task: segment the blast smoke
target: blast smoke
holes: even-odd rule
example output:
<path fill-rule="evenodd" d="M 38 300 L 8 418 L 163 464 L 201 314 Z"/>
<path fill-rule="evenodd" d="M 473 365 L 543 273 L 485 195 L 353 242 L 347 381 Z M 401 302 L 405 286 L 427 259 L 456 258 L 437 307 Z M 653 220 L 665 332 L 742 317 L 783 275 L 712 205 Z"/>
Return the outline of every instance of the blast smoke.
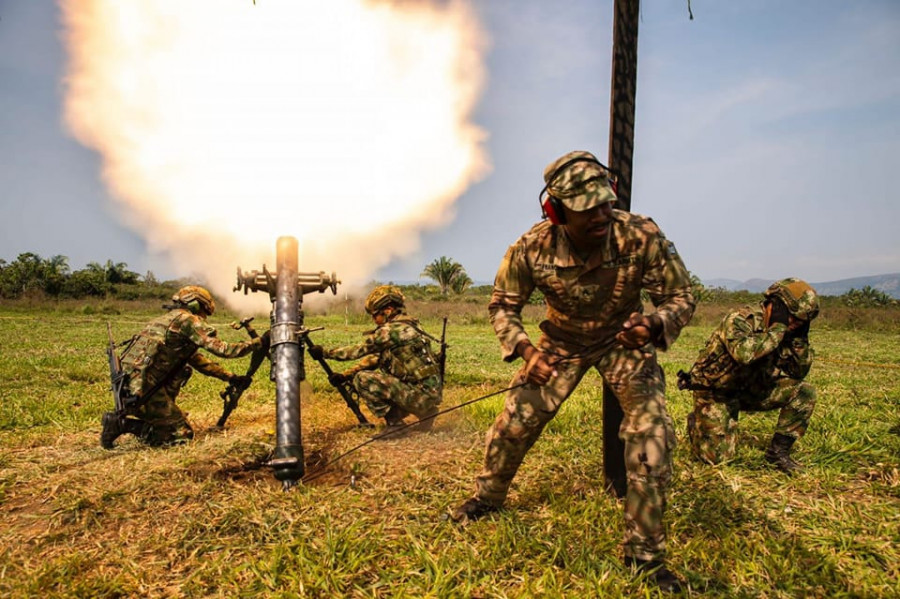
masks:
<path fill-rule="evenodd" d="M 327 2 L 223 0 L 61 0 L 65 44 L 69 55 L 65 85 L 65 120 L 75 137 L 102 155 L 102 175 L 126 222 L 147 239 L 152 250 L 168 254 L 182 272 L 202 272 L 215 292 L 231 302 L 235 268 L 274 267 L 275 238 L 290 234 L 301 241 L 300 270 L 338 272 L 347 289 L 371 279 L 378 267 L 418 249 L 421 231 L 442 225 L 452 217 L 454 201 L 489 168 L 482 144 L 486 135 L 470 119 L 483 83 L 484 36 L 469 5 L 463 2 L 389 2 L 333 0 Z"/>

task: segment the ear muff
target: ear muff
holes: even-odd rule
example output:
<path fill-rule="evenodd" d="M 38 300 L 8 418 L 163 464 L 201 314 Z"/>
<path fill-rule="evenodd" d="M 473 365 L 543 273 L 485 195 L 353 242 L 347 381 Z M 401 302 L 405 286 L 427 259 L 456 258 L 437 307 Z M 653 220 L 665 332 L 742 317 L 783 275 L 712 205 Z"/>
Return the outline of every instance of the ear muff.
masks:
<path fill-rule="evenodd" d="M 566 219 L 564 210 L 561 201 L 548 193 L 542 204 L 542 217 L 549 219 L 552 224 L 557 225 L 561 225 L 566 224 Z"/>
<path fill-rule="evenodd" d="M 586 162 L 598 165 L 609 173 L 609 181 L 614 193 L 617 191 L 617 178 L 613 172 L 607 166 L 595 159 L 583 156 L 567 161 L 555 169 L 542 189 L 539 194 L 539 202 L 542 208 L 542 217 L 550 220 L 553 225 L 561 225 L 566 224 L 565 213 L 561 200 L 548 192 L 549 188 L 558 176 L 567 168 L 573 164 L 581 162 Z"/>
<path fill-rule="evenodd" d="M 185 307 L 194 315 L 200 314 L 202 310 L 202 306 L 198 300 L 195 299 L 188 302 Z"/>

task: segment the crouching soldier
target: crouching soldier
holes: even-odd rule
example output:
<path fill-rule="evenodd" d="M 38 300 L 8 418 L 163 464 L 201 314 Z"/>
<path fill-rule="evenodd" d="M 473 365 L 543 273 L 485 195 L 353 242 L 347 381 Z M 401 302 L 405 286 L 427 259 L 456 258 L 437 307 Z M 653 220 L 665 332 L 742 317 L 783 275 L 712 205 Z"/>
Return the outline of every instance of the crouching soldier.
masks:
<path fill-rule="evenodd" d="M 184 414 L 176 404 L 176 398 L 194 369 L 205 375 L 245 387 L 249 382 L 246 377 L 234 374 L 201 354 L 199 350 L 204 349 L 221 358 L 239 358 L 262 346 L 265 336 L 238 343 L 231 344 L 216 338 L 217 331 L 205 321 L 215 310 L 214 300 L 207 290 L 198 286 L 185 286 L 172 297 L 173 304 L 170 311 L 147 324 L 142 331 L 130 341 L 120 359 L 121 373 L 126 379 L 122 392 L 127 394 L 133 407 L 125 413 L 108 412 L 103 415 L 100 443 L 103 448 L 111 449 L 116 439 L 123 434 L 130 433 L 149 446 L 160 446 L 184 442 L 193 438 L 193 431 Z"/>
<path fill-rule="evenodd" d="M 711 336 L 689 373 L 679 372 L 679 388 L 693 390 L 694 410 L 688 417 L 688 432 L 693 454 L 697 459 L 714 465 L 734 456 L 739 412 L 780 410 L 779 420 L 764 458 L 778 469 L 790 474 L 799 469 L 799 464 L 789 456 L 793 443 L 806 432 L 816 401 L 815 387 L 804 381 L 812 365 L 813 352 L 808 339 L 810 324 L 820 311 L 816 291 L 801 279 L 789 278 L 774 283 L 767 289 L 759 306 L 742 308 L 727 315 Z"/>
<path fill-rule="evenodd" d="M 437 359 L 429 341 L 439 341 L 424 331 L 416 320 L 405 313 L 405 299 L 399 288 L 389 285 L 382 285 L 375 288 L 368 296 L 365 307 L 377 326 L 374 330 L 367 332 L 364 340 L 359 344 L 331 349 L 316 345 L 308 350 L 313 359 L 360 360 L 355 366 L 343 372 L 332 375 L 332 384 L 351 380 L 372 413 L 385 419 L 387 430 L 404 427 L 404 418 L 411 414 L 422 420 L 437 414 L 441 398 L 442 383 Z M 434 419 L 427 419 L 418 426 L 419 430 L 430 431 Z"/>

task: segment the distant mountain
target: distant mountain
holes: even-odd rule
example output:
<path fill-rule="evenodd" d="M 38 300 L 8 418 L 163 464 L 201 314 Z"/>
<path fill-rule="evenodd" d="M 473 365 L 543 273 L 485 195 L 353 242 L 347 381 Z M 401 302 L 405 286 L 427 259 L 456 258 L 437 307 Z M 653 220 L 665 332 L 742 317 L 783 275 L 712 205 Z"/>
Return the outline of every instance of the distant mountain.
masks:
<path fill-rule="evenodd" d="M 900 299 L 900 273 L 888 274 L 853 278 L 830 282 L 812 284 L 821 295 L 841 295 L 847 292 L 852 288 L 861 289 L 867 285 L 882 292 L 896 299 Z"/>
<path fill-rule="evenodd" d="M 896 299 L 900 299 L 900 273 L 895 273 L 843 279 L 835 281 L 810 283 L 821 295 L 836 296 L 842 295 L 853 289 L 861 289 L 866 286 L 879 290 Z M 752 292 L 763 292 L 776 279 L 761 279 L 757 278 L 741 281 L 732 279 L 718 278 L 702 282 L 707 287 L 720 287 L 731 291 L 744 290 Z"/>
<path fill-rule="evenodd" d="M 389 284 L 401 286 L 421 286 L 436 285 L 435 281 L 431 279 L 423 277 L 418 279 L 390 279 L 385 282 L 385 284 Z M 472 287 L 485 286 L 493 286 L 493 281 L 476 281 L 471 284 Z M 382 280 L 378 280 L 378 284 L 382 284 Z"/>

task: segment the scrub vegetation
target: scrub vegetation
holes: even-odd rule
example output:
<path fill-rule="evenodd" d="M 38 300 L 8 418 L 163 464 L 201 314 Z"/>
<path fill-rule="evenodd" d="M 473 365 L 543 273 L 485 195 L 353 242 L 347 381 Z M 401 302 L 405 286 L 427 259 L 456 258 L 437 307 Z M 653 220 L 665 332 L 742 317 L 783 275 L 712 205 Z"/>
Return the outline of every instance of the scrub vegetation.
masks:
<path fill-rule="evenodd" d="M 207 432 L 220 415 L 222 382 L 194 375 L 179 399 L 198 435 L 192 444 L 166 449 L 148 449 L 126 436 L 112 452 L 99 448 L 100 416 L 111 407 L 105 349 L 107 320 L 119 341 L 130 336 L 159 311 L 157 304 L 108 299 L 56 301 L 28 298 L 0 304 L 0 597 L 524 597 L 655 596 L 656 591 L 621 566 L 622 509 L 602 487 L 601 384 L 590 373 L 526 458 L 503 512 L 461 528 L 441 517 L 470 494 L 480 466 L 484 433 L 504 402 L 501 394 L 439 417 L 434 432 L 372 443 L 321 470 L 324 464 L 368 438 L 315 363 L 307 361 L 308 380 L 302 386 L 302 426 L 308 482 L 284 493 L 265 463 L 274 447 L 274 387 L 262 369 L 222 433 Z M 741 415 L 739 449 L 734 461 L 715 468 L 694 463 L 683 440 L 677 448 L 667 516 L 670 567 L 687 581 L 688 595 L 710 597 L 900 597 L 900 310 L 896 306 L 853 308 L 836 300 L 827 303 L 810 336 L 818 357 L 809 379 L 818 388 L 819 400 L 809 431 L 794 452 L 806 471 L 791 479 L 768 467 L 762 457 L 776 420 L 776 413 Z M 440 334 L 440 316 L 448 316 L 449 357 L 444 409 L 505 388 L 517 365 L 503 363 L 485 311 L 484 288 L 472 288 L 448 303 L 435 292 L 410 290 L 411 310 L 432 333 Z M 734 302 L 705 303 L 671 351 L 660 355 L 668 380 L 668 404 L 682 440 L 691 396 L 675 389 L 676 371 L 689 367 L 715 323 Z M 310 305 L 305 324 L 327 328 L 311 335 L 318 344 L 352 343 L 371 325 L 359 302 Z M 226 326 L 236 315 L 218 312 L 211 320 L 226 340 L 239 341 L 242 334 Z M 529 331 L 536 332 L 541 306 L 528 306 Z M 236 372 L 246 369 L 246 358 L 226 363 Z"/>

